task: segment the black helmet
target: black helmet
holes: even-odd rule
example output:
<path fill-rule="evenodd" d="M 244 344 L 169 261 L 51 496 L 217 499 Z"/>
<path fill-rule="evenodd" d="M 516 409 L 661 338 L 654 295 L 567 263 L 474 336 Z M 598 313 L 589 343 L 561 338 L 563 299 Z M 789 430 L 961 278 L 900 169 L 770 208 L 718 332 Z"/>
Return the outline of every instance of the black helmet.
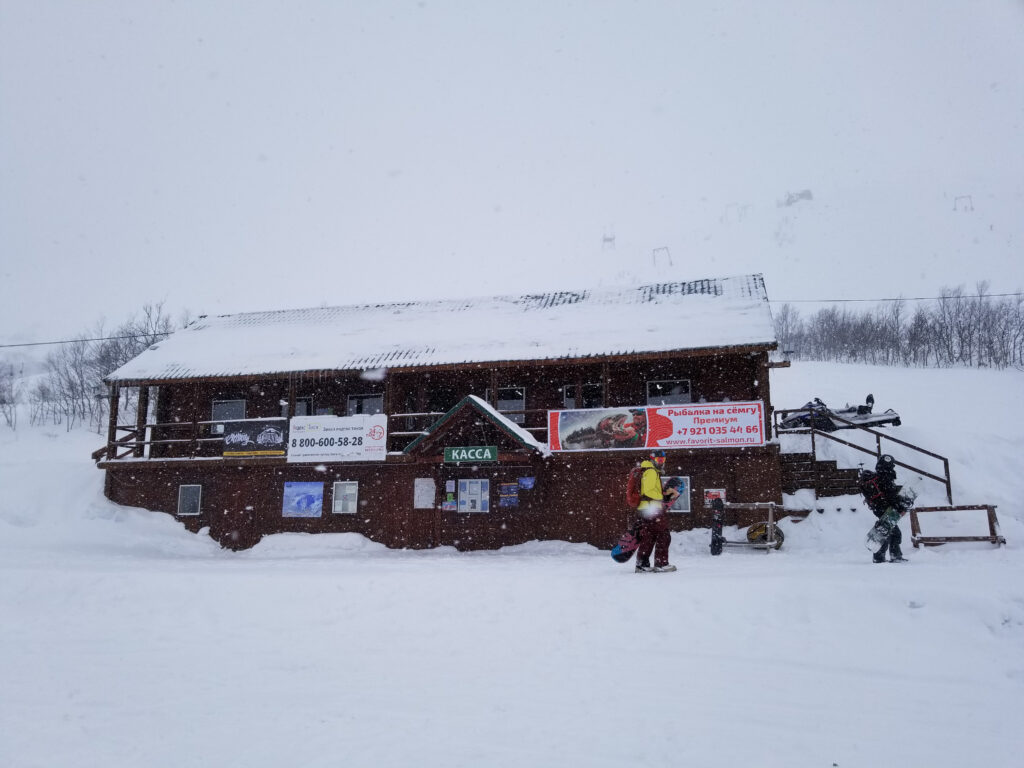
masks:
<path fill-rule="evenodd" d="M 876 463 L 876 471 L 880 473 L 895 473 L 895 461 L 892 455 L 886 454 L 882 454 L 878 459 Z"/>

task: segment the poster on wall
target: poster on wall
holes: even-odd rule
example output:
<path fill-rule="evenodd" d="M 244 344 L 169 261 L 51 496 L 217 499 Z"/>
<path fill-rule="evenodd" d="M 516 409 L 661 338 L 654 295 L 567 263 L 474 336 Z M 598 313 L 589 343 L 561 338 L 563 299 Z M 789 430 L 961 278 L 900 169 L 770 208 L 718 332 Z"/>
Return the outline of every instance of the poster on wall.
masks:
<path fill-rule="evenodd" d="M 458 479 L 458 501 L 457 511 L 461 513 L 470 513 L 489 512 L 490 481 L 486 479 Z"/>
<path fill-rule="evenodd" d="M 710 509 L 712 502 L 716 499 L 720 499 L 724 504 L 726 501 L 726 489 L 705 489 L 704 494 L 704 506 Z"/>
<path fill-rule="evenodd" d="M 227 457 L 270 456 L 284 456 L 286 452 L 286 444 L 288 432 L 288 419 L 273 418 L 271 419 L 253 419 L 242 421 L 230 421 L 224 423 L 222 456 Z"/>
<path fill-rule="evenodd" d="M 297 416 L 290 419 L 287 458 L 288 462 L 384 461 L 386 457 L 387 427 L 387 416 L 383 414 L 338 417 L 329 415 L 311 416 Z"/>
<path fill-rule="evenodd" d="M 662 478 L 663 489 L 667 491 L 671 489 L 678 491 L 679 495 L 668 509 L 670 513 L 691 513 L 691 485 L 689 477 L 679 476 L 667 476 Z"/>
<path fill-rule="evenodd" d="M 518 497 L 519 486 L 518 482 L 503 483 L 499 483 L 499 507 L 519 507 L 519 495 Z"/>
<path fill-rule="evenodd" d="M 414 509 L 432 509 L 435 505 L 436 486 L 433 478 L 414 478 Z"/>
<path fill-rule="evenodd" d="M 321 517 L 323 509 L 324 484 L 316 482 L 285 482 L 282 505 L 282 517 L 309 517 L 316 518 Z"/>
<path fill-rule="evenodd" d="M 679 449 L 757 446 L 765 445 L 764 406 L 760 401 L 634 407 L 548 411 L 548 440 L 551 451 L 592 451 L 634 449 Z"/>

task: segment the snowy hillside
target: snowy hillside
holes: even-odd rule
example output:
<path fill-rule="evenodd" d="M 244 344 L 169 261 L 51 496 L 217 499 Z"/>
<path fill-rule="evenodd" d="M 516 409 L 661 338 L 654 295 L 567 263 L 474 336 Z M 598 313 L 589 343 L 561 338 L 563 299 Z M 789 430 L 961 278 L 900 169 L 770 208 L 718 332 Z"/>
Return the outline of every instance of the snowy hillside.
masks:
<path fill-rule="evenodd" d="M 784 519 L 785 547 L 769 554 L 737 548 L 711 558 L 706 530 L 673 536 L 674 575 L 636 575 L 591 546 L 548 542 L 478 553 L 391 551 L 355 535 L 276 535 L 244 553 L 221 551 L 211 539 L 187 533 L 170 517 L 112 505 L 102 497 L 102 477 L 87 457 L 103 440 L 94 434 L 51 427 L 0 431 L 0 765 L 90 768 L 220 766 L 274 767 L 395 766 L 851 766 L 1006 767 L 1020 765 L 1019 705 L 1024 698 L 1024 499 L 1024 417 L 1017 406 L 1024 375 L 1017 371 L 919 370 L 800 363 L 772 374 L 773 404 L 793 408 L 816 396 L 836 406 L 874 394 L 879 409 L 896 408 L 904 423 L 890 433 L 949 458 L 956 502 L 996 504 L 1007 547 L 973 544 L 913 550 L 903 522 L 909 565 L 873 565 L 862 541 L 874 518 L 852 496 L 820 501 L 824 512 L 797 524 Z M 926 502 L 943 503 L 943 488 L 928 479 L 900 475 Z M 839 462 L 854 467 L 860 458 L 836 450 Z M 981 516 L 947 522 L 984 528 Z"/>

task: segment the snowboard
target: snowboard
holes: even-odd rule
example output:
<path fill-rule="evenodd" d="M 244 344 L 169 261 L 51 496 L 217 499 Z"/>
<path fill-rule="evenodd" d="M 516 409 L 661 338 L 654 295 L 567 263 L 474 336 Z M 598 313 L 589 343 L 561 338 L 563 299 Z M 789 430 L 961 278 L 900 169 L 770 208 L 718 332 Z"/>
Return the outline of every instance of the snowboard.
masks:
<path fill-rule="evenodd" d="M 876 551 L 885 543 L 895 527 L 897 526 L 902 516 L 901 511 L 895 507 L 889 507 L 886 511 L 876 522 L 867 535 L 865 542 L 865 546 L 872 551 Z"/>
<path fill-rule="evenodd" d="M 636 522 L 629 530 L 622 534 L 616 545 L 612 548 L 611 553 L 612 558 L 617 562 L 622 563 L 628 562 L 633 556 L 639 546 L 639 541 L 638 536 L 640 523 Z"/>
<path fill-rule="evenodd" d="M 716 556 L 721 555 L 724 545 L 724 537 L 722 533 L 724 513 L 724 506 L 721 499 L 714 499 L 711 504 L 712 508 L 711 538 L 710 549 L 711 555 Z"/>

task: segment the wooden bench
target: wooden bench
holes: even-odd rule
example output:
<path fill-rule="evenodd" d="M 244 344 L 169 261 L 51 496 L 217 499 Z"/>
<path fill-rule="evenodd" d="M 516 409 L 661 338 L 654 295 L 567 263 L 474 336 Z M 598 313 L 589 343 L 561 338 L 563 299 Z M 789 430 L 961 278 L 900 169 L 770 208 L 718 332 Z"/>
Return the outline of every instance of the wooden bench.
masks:
<path fill-rule="evenodd" d="M 920 507 L 910 509 L 911 533 L 911 539 L 915 549 L 921 545 L 932 546 L 957 542 L 990 542 L 998 546 L 1006 543 L 1005 538 L 999 534 L 999 528 L 994 505 L 960 505 L 954 506 Z M 970 511 L 972 510 L 985 510 L 987 514 L 989 530 L 989 536 L 922 536 L 918 517 L 919 513 Z"/>

